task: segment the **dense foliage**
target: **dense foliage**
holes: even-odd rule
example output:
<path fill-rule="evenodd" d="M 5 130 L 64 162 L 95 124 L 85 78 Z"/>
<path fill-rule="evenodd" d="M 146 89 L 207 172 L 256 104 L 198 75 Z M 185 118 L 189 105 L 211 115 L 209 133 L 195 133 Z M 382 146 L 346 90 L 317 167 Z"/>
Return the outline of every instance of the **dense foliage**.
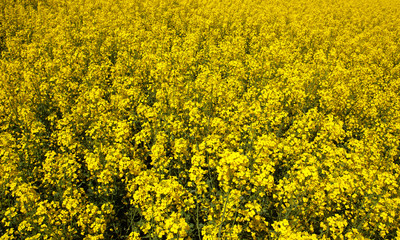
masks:
<path fill-rule="evenodd" d="M 0 239 L 314 239 L 400 239 L 400 2 L 396 0 L 57 0 L 5 0 L 0 3 Z"/>

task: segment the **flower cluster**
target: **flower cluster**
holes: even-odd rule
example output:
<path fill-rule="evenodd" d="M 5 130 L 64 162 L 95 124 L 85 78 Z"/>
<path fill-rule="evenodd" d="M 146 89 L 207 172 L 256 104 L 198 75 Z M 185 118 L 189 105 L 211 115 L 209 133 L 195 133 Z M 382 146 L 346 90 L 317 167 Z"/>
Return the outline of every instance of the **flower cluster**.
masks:
<path fill-rule="evenodd" d="M 146 0 L 3 0 L 0 6 L 0 239 L 299 239 L 400 239 L 400 5 L 398 0 Z"/>

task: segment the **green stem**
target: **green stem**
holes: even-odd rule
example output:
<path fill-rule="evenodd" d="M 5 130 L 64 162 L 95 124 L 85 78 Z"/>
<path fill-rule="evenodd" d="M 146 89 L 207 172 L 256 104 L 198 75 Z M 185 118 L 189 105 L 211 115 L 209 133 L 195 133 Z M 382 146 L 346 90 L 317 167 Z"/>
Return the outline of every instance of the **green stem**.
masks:
<path fill-rule="evenodd" d="M 218 239 L 220 239 L 221 232 L 222 228 L 222 225 L 224 221 L 226 209 L 226 206 L 229 199 L 229 194 L 230 196 L 231 189 L 230 189 L 226 197 L 224 205 L 223 214 L 219 229 L 218 235 Z"/>

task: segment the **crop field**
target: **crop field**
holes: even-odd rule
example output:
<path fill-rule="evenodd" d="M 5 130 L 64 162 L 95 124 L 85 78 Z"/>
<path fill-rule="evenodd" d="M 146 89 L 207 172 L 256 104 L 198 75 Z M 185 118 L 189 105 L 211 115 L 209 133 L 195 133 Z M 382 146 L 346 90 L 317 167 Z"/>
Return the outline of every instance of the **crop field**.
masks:
<path fill-rule="evenodd" d="M 203 240 L 236 239 L 334 239 L 400 239 L 400 0 L 64 0 L 0 0 L 0 240 L 20 240 L 181 239 Z"/>

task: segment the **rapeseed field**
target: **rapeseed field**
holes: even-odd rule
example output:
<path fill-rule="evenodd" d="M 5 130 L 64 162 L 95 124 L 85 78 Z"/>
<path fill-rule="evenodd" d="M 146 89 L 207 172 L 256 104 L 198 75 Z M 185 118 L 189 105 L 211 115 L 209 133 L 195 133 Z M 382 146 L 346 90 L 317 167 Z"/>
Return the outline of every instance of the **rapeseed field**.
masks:
<path fill-rule="evenodd" d="M 1 0 L 0 9 L 0 239 L 53 239 L 58 240 L 149 239 L 400 239 L 400 0 L 70 0 Z"/>

